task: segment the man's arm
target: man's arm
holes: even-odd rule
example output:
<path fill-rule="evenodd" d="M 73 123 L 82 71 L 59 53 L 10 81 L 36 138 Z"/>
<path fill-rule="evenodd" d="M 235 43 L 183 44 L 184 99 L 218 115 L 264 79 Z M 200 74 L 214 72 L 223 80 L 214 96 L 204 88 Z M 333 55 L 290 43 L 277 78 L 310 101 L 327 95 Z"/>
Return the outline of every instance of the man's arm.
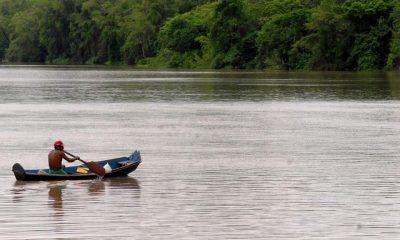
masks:
<path fill-rule="evenodd" d="M 74 162 L 76 160 L 80 159 L 78 156 L 74 158 L 69 158 L 63 151 L 62 155 L 63 159 L 64 159 L 69 162 Z"/>

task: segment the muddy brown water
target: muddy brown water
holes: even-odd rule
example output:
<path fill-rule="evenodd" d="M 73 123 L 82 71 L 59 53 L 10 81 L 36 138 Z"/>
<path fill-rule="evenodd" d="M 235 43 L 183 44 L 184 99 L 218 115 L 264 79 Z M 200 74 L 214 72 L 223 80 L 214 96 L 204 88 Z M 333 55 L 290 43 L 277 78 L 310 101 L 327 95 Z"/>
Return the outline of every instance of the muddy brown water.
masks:
<path fill-rule="evenodd" d="M 169 71 L 146 71 L 116 68 L 20 66 L 0 66 L 0 239 L 400 239 L 400 75 L 392 73 L 212 72 Z M 27 168 L 46 168 L 47 156 L 54 139 L 62 139 L 69 151 L 87 160 L 99 160 L 129 155 L 133 150 L 141 150 L 143 162 L 129 177 L 94 181 L 16 182 L 10 167 L 17 161 Z"/>

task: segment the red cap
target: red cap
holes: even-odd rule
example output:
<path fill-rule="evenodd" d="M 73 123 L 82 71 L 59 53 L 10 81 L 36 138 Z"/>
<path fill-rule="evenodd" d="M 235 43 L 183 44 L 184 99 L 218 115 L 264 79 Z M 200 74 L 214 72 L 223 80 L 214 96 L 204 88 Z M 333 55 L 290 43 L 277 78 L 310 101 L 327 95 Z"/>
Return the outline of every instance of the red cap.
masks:
<path fill-rule="evenodd" d="M 54 147 L 57 148 L 63 148 L 64 146 L 63 142 L 59 140 L 57 140 L 56 142 L 55 140 Z"/>

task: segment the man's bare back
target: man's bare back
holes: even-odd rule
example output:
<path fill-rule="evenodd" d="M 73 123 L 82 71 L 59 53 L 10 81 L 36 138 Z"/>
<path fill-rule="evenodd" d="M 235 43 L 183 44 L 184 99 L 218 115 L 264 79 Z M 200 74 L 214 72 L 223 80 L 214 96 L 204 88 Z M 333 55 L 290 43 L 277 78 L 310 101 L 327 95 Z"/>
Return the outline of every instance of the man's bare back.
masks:
<path fill-rule="evenodd" d="M 74 162 L 73 161 L 69 161 L 70 159 L 66 157 L 65 153 L 63 151 L 57 150 L 53 150 L 48 154 L 48 158 L 49 164 L 50 169 L 54 170 L 58 170 L 62 169 L 62 160 L 64 159 L 70 162 Z"/>
<path fill-rule="evenodd" d="M 50 170 L 60 170 L 63 168 L 62 164 L 62 160 L 64 159 L 69 162 L 73 162 L 78 159 L 80 158 L 78 157 L 74 158 L 70 158 L 64 153 L 63 149 L 64 147 L 62 142 L 60 141 L 56 141 L 54 145 L 55 149 L 50 151 L 48 155 L 48 159 L 49 165 Z"/>

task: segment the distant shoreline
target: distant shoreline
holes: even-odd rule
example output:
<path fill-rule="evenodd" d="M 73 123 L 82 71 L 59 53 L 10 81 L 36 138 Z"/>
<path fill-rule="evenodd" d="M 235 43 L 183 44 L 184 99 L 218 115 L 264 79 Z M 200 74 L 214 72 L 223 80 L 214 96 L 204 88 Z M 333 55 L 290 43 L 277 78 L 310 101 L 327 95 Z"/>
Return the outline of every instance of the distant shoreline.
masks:
<path fill-rule="evenodd" d="M 28 1 L 24 0 L 0 1 L 0 61 L 12 64 L 31 64 L 82 65 L 120 66 L 138 69 L 188 69 L 192 70 L 227 69 L 240 69 L 260 71 L 282 70 L 299 71 L 400 71 L 400 4 L 395 1 L 354 0 L 338 1 L 305 1 L 291 0 L 287 1 L 275 0 L 266 1 L 234 0 L 137 1 L 115 0 L 56 1 L 42 0 Z"/>
<path fill-rule="evenodd" d="M 224 74 L 222 73 L 231 74 L 235 73 L 242 74 L 266 74 L 283 73 L 287 73 L 294 74 L 292 73 L 303 74 L 332 74 L 336 73 L 349 74 L 400 74 L 400 70 L 395 70 L 387 71 L 389 70 L 359 71 L 332 71 L 324 70 L 326 71 L 308 70 L 287 70 L 265 69 L 207 69 L 175 68 L 149 67 L 144 67 L 139 65 L 117 64 L 109 65 L 111 64 L 60 64 L 38 63 L 0 63 L 0 67 L 17 67 L 44 68 L 53 68 L 55 69 L 60 68 L 83 69 L 91 69 L 128 70 L 137 71 L 176 72 L 182 72 L 211 73 L 217 73 Z"/>

